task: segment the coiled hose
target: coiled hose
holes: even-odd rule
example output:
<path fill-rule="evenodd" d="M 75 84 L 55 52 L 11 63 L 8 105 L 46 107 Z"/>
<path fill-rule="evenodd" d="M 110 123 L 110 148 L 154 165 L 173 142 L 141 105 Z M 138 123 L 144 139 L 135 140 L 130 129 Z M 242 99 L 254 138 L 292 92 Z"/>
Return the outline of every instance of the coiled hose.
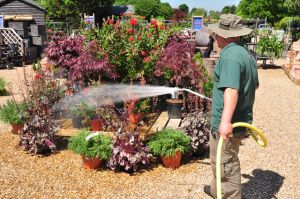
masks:
<path fill-rule="evenodd" d="M 249 129 L 252 131 L 248 131 L 249 133 L 259 145 L 263 147 L 267 147 L 268 143 L 268 142 L 263 133 L 258 129 L 250 124 L 242 122 L 238 122 L 233 124 L 233 128 L 240 127 L 244 127 Z M 221 155 L 223 142 L 223 138 L 221 136 L 218 143 L 218 145 L 216 159 L 216 172 L 217 190 L 217 199 L 222 199 L 221 177 Z M 258 137 L 259 135 L 260 139 Z"/>

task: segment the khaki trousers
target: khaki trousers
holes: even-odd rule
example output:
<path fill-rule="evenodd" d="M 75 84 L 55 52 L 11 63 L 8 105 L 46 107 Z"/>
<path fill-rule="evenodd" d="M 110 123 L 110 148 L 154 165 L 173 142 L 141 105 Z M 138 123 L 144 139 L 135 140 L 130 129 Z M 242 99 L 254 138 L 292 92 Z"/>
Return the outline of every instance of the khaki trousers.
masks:
<path fill-rule="evenodd" d="M 240 164 L 238 156 L 239 151 L 239 147 L 241 143 L 241 137 L 233 138 L 235 137 L 231 137 L 223 142 L 221 158 L 221 177 L 222 195 L 222 199 L 241 199 L 241 175 Z M 212 195 L 216 198 L 217 193 L 216 188 L 216 157 L 217 147 L 219 139 L 218 134 L 215 138 L 211 133 L 209 142 L 210 148 L 210 156 L 213 174 L 213 178 L 211 182 L 211 187 L 210 191 Z"/>

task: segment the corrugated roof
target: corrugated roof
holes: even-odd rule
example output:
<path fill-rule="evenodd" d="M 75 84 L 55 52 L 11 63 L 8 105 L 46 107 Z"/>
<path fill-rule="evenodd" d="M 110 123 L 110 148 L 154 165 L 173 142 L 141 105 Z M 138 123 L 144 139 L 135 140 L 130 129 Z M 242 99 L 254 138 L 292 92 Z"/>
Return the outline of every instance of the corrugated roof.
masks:
<path fill-rule="evenodd" d="M 18 0 L 16 1 L 20 1 L 31 5 L 37 8 L 45 11 L 45 9 L 38 4 L 32 0 Z M 8 0 L 0 0 L 0 4 L 5 3 L 6 1 L 10 1 Z"/>

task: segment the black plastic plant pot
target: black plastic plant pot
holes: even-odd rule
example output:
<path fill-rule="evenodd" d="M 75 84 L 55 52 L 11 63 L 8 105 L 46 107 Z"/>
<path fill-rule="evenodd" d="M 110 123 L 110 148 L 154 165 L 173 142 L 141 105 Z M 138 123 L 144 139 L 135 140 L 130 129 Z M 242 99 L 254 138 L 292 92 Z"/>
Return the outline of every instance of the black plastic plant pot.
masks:
<path fill-rule="evenodd" d="M 72 123 L 74 128 L 82 128 L 83 127 L 82 122 L 82 118 L 81 117 L 73 116 L 72 117 Z"/>
<path fill-rule="evenodd" d="M 165 100 L 167 101 L 167 105 L 168 117 L 172 119 L 181 119 L 182 115 L 182 112 L 183 100 L 179 99 L 167 99 L 169 100 Z"/>

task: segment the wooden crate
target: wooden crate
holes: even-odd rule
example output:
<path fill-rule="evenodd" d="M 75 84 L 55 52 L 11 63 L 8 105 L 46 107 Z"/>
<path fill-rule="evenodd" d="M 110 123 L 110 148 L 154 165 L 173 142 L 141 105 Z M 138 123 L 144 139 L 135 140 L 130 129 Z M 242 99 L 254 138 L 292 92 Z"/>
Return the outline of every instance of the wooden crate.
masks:
<path fill-rule="evenodd" d="M 180 128 L 181 123 L 181 119 L 170 119 L 167 112 L 163 112 L 157 116 L 153 124 L 149 126 L 141 126 L 137 127 L 138 132 L 141 132 L 140 135 L 142 139 L 147 140 L 154 134 L 159 131 L 165 128 L 173 128 L 177 129 Z M 66 137 L 78 135 L 77 134 L 83 129 L 77 129 L 72 126 L 72 122 L 70 118 L 65 120 L 61 120 L 60 123 L 60 128 L 58 132 L 57 133 L 58 136 L 68 136 Z M 114 132 L 105 132 L 101 131 L 100 133 L 106 134 L 110 136 L 115 137 Z M 135 128 L 132 125 L 131 129 Z"/>

